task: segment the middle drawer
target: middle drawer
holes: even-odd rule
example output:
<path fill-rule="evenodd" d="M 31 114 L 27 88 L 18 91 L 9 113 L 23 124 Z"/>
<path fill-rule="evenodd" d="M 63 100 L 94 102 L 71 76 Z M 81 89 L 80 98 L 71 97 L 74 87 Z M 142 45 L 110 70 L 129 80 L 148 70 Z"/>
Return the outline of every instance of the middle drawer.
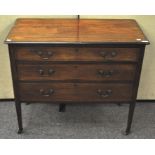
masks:
<path fill-rule="evenodd" d="M 66 80 L 71 81 L 69 80 L 90 81 L 132 81 L 134 80 L 136 67 L 135 64 L 81 64 L 83 65 L 77 64 L 50 64 L 38 65 L 32 64 L 34 65 L 28 64 L 18 64 L 17 69 L 18 67 L 18 79 L 21 80 L 43 81 L 48 80 Z"/>

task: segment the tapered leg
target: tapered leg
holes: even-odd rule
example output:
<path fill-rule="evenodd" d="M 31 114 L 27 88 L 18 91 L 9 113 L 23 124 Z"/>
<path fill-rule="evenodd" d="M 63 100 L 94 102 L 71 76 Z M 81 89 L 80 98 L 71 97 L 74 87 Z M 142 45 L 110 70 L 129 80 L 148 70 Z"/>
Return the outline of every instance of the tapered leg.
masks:
<path fill-rule="evenodd" d="M 132 102 L 131 104 L 130 102 L 129 108 L 128 119 L 127 123 L 127 127 L 124 133 L 126 135 L 128 135 L 130 132 L 133 118 L 134 111 L 136 102 Z"/>
<path fill-rule="evenodd" d="M 18 134 L 21 134 L 23 131 L 22 118 L 21 105 L 21 103 L 17 101 L 16 100 L 15 104 L 17 116 L 18 124 L 19 127 Z"/>
<path fill-rule="evenodd" d="M 59 107 L 59 112 L 65 112 L 66 106 L 65 104 L 60 104 Z"/>

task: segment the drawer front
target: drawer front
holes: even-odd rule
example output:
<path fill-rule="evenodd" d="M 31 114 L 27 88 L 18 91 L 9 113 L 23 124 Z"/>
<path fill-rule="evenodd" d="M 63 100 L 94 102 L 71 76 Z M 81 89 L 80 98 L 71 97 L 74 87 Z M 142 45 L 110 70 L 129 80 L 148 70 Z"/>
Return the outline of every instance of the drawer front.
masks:
<path fill-rule="evenodd" d="M 82 83 L 20 83 L 19 86 L 20 100 L 23 101 L 52 101 L 72 101 L 79 102 L 77 101 L 96 102 L 102 102 L 107 101 L 111 102 L 128 101 L 132 101 L 132 85 L 128 84 L 110 84 Z"/>
<path fill-rule="evenodd" d="M 92 47 L 92 48 L 83 47 L 78 48 L 66 47 L 54 47 L 42 46 L 37 47 L 25 46 L 18 46 L 20 47 L 16 47 L 16 58 L 17 60 L 30 61 L 81 61 L 92 61 L 96 62 L 115 61 L 128 61 L 133 62 L 138 61 L 139 56 L 139 52 L 140 52 L 139 48 L 96 48 Z"/>
<path fill-rule="evenodd" d="M 133 81 L 135 76 L 135 70 L 136 68 L 134 64 L 85 64 L 80 65 L 78 64 L 54 64 L 48 65 L 50 64 L 40 65 L 39 65 L 19 64 L 18 65 L 18 74 L 19 80 L 32 80 L 36 81 L 53 80 L 66 80 L 93 81 L 122 81 L 120 80 L 127 81 Z"/>

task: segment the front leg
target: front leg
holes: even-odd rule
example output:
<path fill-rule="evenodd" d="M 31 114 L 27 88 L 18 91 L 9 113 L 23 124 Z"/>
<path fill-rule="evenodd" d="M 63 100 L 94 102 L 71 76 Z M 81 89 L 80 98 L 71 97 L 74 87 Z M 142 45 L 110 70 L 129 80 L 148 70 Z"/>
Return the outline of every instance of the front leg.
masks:
<path fill-rule="evenodd" d="M 131 102 L 129 106 L 129 110 L 128 117 L 127 127 L 125 131 L 123 133 L 124 135 L 128 135 L 131 131 L 131 127 L 133 118 L 134 111 L 136 103 L 137 102 Z"/>
<path fill-rule="evenodd" d="M 16 113 L 17 113 L 18 127 L 19 127 L 18 134 L 21 134 L 23 131 L 22 118 L 21 104 L 19 101 L 15 101 Z"/>

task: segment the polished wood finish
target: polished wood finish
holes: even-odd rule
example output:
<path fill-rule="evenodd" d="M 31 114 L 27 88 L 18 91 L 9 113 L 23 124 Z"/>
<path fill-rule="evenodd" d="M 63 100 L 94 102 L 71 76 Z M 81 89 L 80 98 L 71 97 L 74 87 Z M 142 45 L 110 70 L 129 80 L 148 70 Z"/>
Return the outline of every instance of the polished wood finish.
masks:
<path fill-rule="evenodd" d="M 78 61 L 82 62 L 83 61 L 89 61 L 102 62 L 110 60 L 111 61 L 129 61 L 133 62 L 134 61 L 138 61 L 140 49 L 138 48 L 110 48 L 110 45 L 108 48 L 100 47 L 101 48 L 95 47 L 75 47 L 60 47 L 44 46 L 46 45 L 42 46 L 36 47 L 38 46 L 34 46 L 32 47 L 31 45 L 26 47 L 24 46 L 20 46 L 16 47 L 15 52 L 16 50 L 16 58 L 17 60 L 26 61 L 53 61 L 74 61 L 74 62 Z"/>
<path fill-rule="evenodd" d="M 21 83 L 23 84 L 19 84 L 19 92 L 20 100 L 23 101 L 43 101 L 41 102 L 48 101 L 71 102 L 103 102 L 107 101 L 116 102 L 122 101 L 126 102 L 128 101 L 132 101 L 132 90 L 133 86 L 130 84 L 112 84 L 90 83 L 58 83 L 60 84 L 54 83 Z M 111 92 L 111 94 L 106 94 L 109 89 Z M 51 92 L 49 91 L 52 90 Z"/>
<path fill-rule="evenodd" d="M 64 81 L 90 81 L 100 82 L 105 81 L 134 81 L 135 75 L 136 77 L 135 70 L 136 72 L 135 64 L 79 64 L 51 64 L 43 64 L 38 65 L 32 64 L 19 64 L 17 65 L 18 71 L 18 79 L 22 81 L 43 81 L 47 80 Z"/>
<path fill-rule="evenodd" d="M 5 42 L 9 44 L 9 50 L 13 80 L 15 99 L 19 129 L 19 133 L 21 133 L 23 128 L 22 125 L 21 102 L 26 102 L 44 102 L 58 103 L 60 106 L 58 111 L 65 111 L 65 104 L 70 103 L 122 103 L 130 103 L 127 127 L 125 133 L 126 135 L 130 132 L 138 89 L 139 82 L 145 47 L 149 42 L 138 25 L 135 20 L 124 20 L 120 19 L 110 20 L 88 20 L 58 19 L 18 19 L 10 32 Z"/>
<path fill-rule="evenodd" d="M 24 42 L 42 43 L 86 43 L 84 42 L 91 43 L 109 43 L 107 42 L 116 43 L 121 43 L 119 42 L 126 43 L 148 43 L 148 41 L 139 27 L 135 20 L 123 19 L 107 19 L 101 20 L 97 19 L 82 19 L 78 20 L 74 19 L 17 19 L 17 20 L 14 26 L 8 36 L 6 40 L 7 43 L 26 43 Z"/>

